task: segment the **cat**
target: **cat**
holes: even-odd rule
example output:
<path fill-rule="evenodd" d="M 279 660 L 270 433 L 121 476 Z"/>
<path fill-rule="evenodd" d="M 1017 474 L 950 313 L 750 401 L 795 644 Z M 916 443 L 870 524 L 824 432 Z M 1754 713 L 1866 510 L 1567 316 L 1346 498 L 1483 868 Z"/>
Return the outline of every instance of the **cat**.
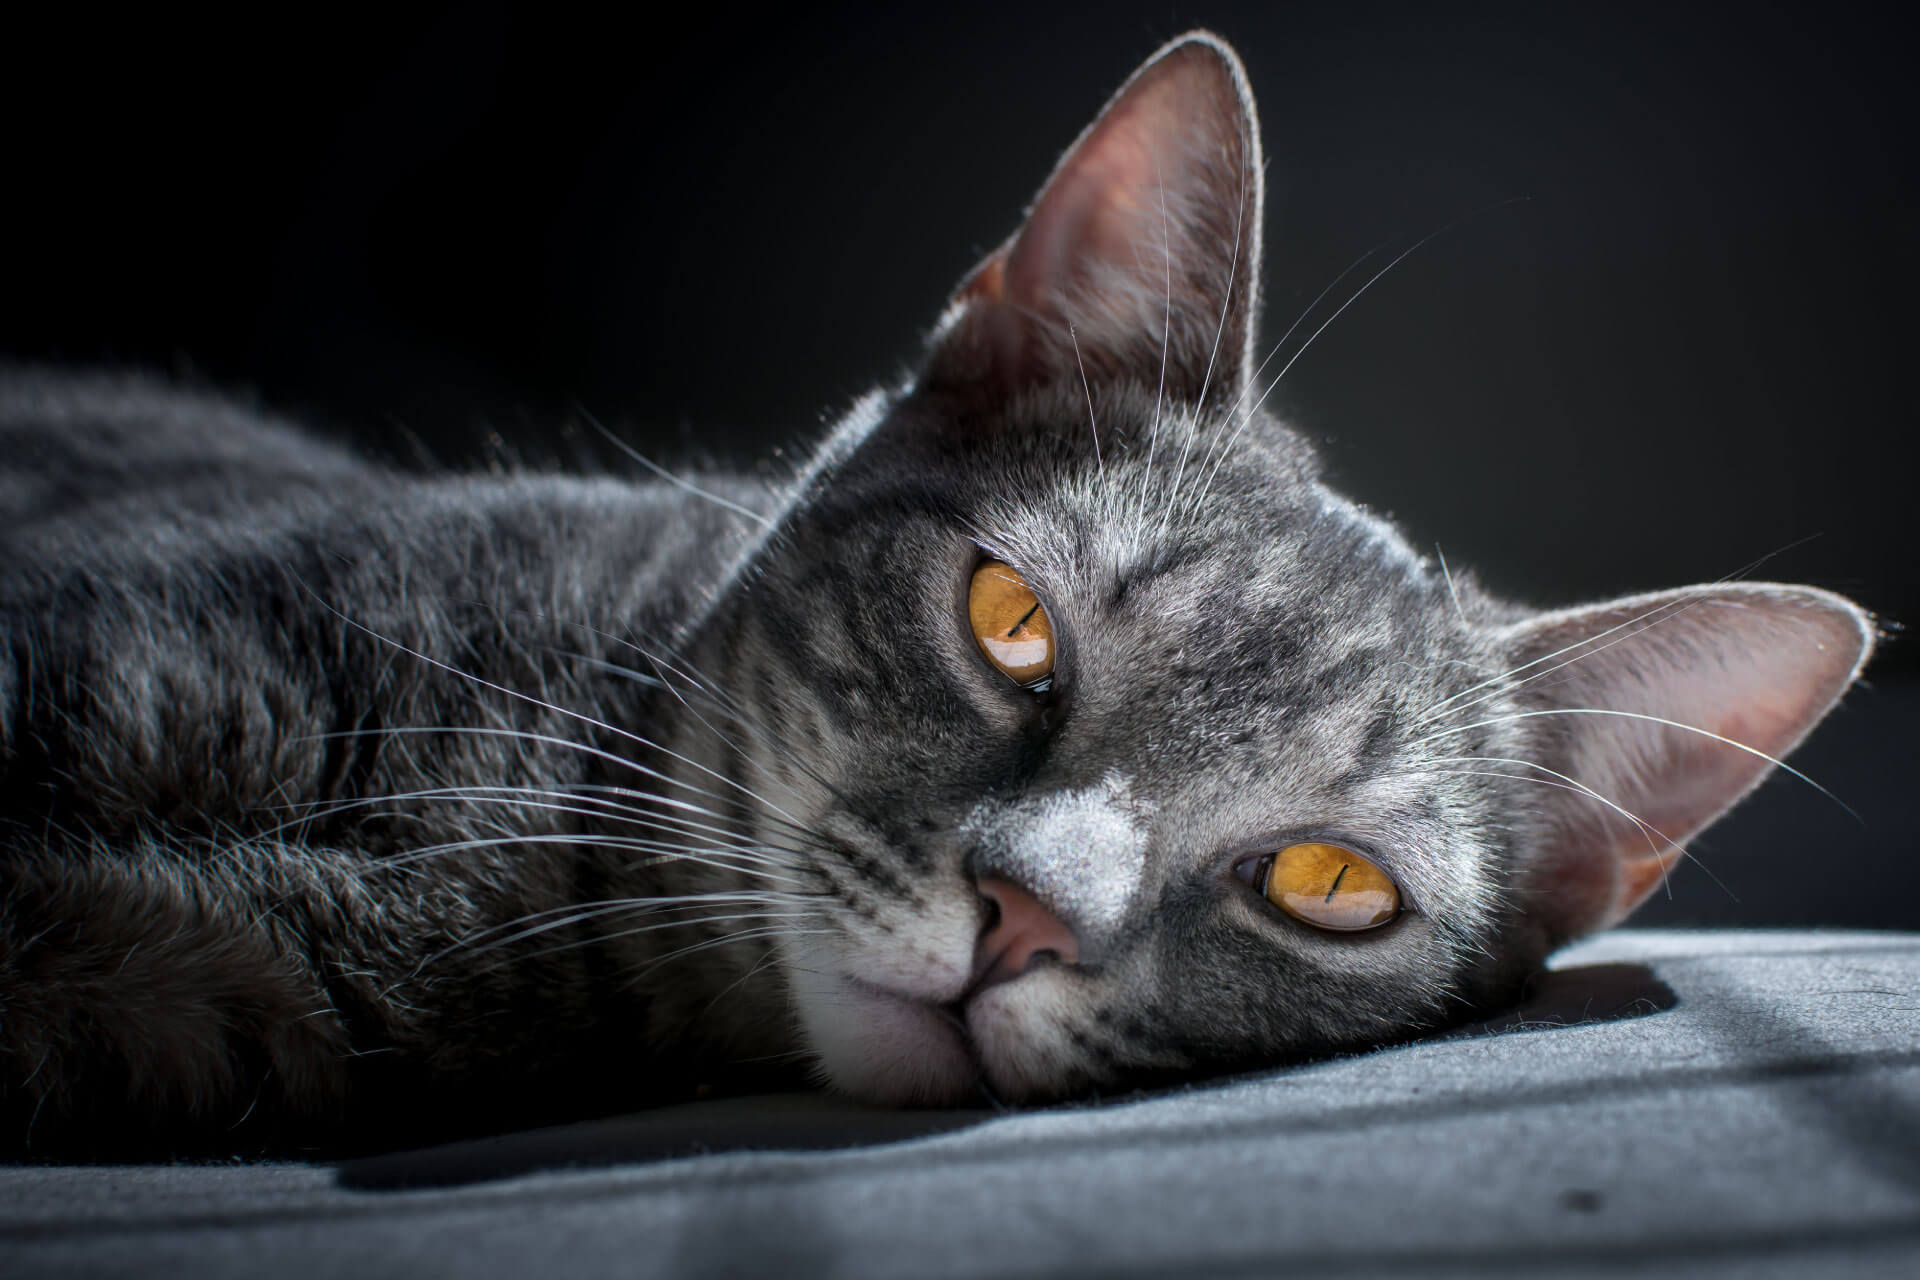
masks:
<path fill-rule="evenodd" d="M 1728 581 L 1543 612 L 1503 600 L 1413 551 L 1394 527 L 1324 485 L 1310 444 L 1268 414 L 1256 339 L 1264 160 L 1247 76 L 1225 43 L 1197 31 L 1155 52 L 1065 153 L 1013 235 L 959 284 L 910 379 L 862 398 L 785 485 L 714 475 L 415 474 L 365 460 L 236 401 L 135 376 L 11 369 L 0 388 L 0 1151 L 37 1158 L 366 1150 L 808 1079 L 875 1104 L 1040 1103 L 1380 1046 L 1499 1008 L 1561 943 L 1618 921 L 1664 881 L 1691 837 L 1746 793 L 1835 705 L 1874 647 L 1871 617 L 1817 588 Z"/>

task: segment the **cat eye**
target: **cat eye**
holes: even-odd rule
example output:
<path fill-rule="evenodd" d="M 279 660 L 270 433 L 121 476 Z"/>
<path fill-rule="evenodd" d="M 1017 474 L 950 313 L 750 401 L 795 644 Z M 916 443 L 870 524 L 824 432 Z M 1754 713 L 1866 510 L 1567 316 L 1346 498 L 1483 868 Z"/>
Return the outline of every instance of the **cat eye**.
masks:
<path fill-rule="evenodd" d="M 973 573 L 969 590 L 968 615 L 974 637 L 990 663 L 1020 686 L 1031 689 L 1042 687 L 1054 672 L 1055 642 L 1051 621 L 1036 594 L 1012 567 L 999 560 L 986 560 Z"/>
<path fill-rule="evenodd" d="M 1355 932 L 1377 928 L 1396 918 L 1401 906 L 1399 890 L 1387 873 L 1367 859 L 1342 846 L 1328 843 L 1303 843 L 1289 846 L 1271 855 L 1239 864 L 1234 871 L 1270 902 L 1298 920 L 1321 929 L 1338 932 Z"/>

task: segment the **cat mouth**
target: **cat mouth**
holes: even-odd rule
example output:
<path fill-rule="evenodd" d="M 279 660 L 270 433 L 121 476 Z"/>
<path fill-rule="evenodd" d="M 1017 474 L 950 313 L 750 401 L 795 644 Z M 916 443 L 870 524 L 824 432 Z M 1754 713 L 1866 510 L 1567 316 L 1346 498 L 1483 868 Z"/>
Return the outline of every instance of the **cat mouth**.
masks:
<path fill-rule="evenodd" d="M 949 1106 L 977 1099 L 987 1076 L 960 999 L 945 1001 L 930 1000 L 848 975 L 840 978 L 844 1003 L 836 1020 L 838 1034 L 816 1044 L 826 1076 L 835 1086 L 866 1101 L 895 1106 Z"/>
<path fill-rule="evenodd" d="M 994 1047 L 1006 1048 L 1009 1032 L 1017 1035 L 1004 1004 L 1019 980 L 987 980 L 976 978 L 958 997 L 943 1001 L 917 996 L 851 976 L 844 979 L 848 991 L 856 996 L 870 1034 L 884 1029 L 889 1042 L 877 1061 L 870 1062 L 865 1081 L 850 1090 L 891 1105 L 952 1106 L 984 1101 L 998 1105 L 995 1079 L 1007 1073 L 994 1071 Z"/>

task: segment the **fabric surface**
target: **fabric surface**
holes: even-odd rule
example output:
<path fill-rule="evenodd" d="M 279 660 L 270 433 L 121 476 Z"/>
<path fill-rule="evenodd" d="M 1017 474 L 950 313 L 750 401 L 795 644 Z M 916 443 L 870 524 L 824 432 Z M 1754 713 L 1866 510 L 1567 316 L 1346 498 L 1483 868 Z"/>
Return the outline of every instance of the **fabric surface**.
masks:
<path fill-rule="evenodd" d="M 1489 1024 L 1382 1052 L 1100 1104 L 1024 1112 L 874 1112 L 811 1096 L 717 1102 L 344 1165 L 0 1168 L 0 1275 L 399 1276 L 552 1272 L 572 1276 L 811 1274 L 902 1276 L 1461 1274 L 1920 1275 L 1920 933 L 1619 931 L 1567 951 L 1524 1010 Z"/>

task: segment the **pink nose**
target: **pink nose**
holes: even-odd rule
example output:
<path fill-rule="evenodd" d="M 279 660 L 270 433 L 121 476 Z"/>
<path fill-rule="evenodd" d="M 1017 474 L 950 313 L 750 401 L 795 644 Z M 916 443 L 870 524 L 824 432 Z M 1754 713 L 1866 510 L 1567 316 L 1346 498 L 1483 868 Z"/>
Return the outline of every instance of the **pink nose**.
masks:
<path fill-rule="evenodd" d="M 977 943 L 974 971 L 976 986 L 983 987 L 1014 979 L 1025 973 L 1037 957 L 1050 953 L 1061 963 L 1074 964 L 1080 955 L 1077 941 L 1072 931 L 1026 891 L 1005 880 L 983 879 L 977 882 L 978 891 L 998 909 Z"/>

